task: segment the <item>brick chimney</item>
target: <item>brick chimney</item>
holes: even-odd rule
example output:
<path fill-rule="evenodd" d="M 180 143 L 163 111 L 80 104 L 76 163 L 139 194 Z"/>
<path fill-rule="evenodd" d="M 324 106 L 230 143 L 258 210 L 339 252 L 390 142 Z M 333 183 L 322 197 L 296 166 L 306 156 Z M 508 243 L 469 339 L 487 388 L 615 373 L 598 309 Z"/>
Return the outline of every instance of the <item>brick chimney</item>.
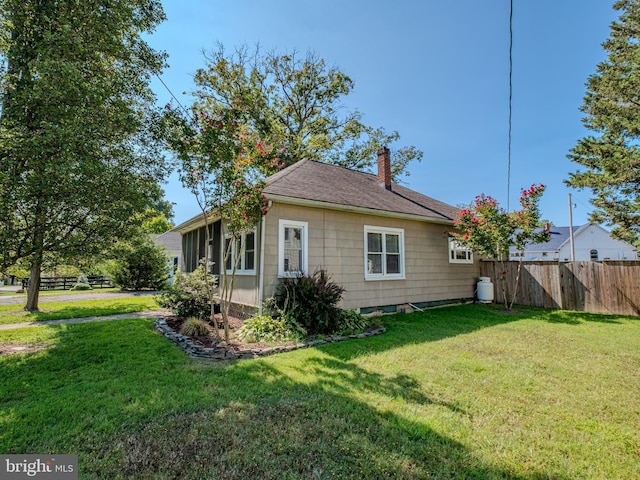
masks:
<path fill-rule="evenodd" d="M 390 155 L 390 151 L 386 146 L 378 148 L 377 155 L 378 172 L 377 175 L 378 180 L 387 190 L 391 190 L 391 176 Z"/>

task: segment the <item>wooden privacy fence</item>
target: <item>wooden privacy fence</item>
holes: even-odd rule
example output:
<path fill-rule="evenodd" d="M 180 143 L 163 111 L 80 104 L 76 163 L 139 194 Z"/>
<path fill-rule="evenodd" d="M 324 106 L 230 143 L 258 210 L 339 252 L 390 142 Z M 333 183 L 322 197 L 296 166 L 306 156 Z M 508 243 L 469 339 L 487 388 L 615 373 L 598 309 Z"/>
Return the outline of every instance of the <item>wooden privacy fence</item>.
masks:
<path fill-rule="evenodd" d="M 601 262 L 583 261 L 569 262 L 523 261 L 520 281 L 514 304 L 551 308 L 613 314 L 640 315 L 640 260 L 606 260 Z M 482 261 L 481 266 L 481 275 L 490 278 L 494 285 L 495 301 L 500 304 L 504 301 L 500 281 L 500 263 L 493 261 Z M 512 286 L 517 273 L 518 262 L 506 262 L 506 271 L 507 279 Z"/>

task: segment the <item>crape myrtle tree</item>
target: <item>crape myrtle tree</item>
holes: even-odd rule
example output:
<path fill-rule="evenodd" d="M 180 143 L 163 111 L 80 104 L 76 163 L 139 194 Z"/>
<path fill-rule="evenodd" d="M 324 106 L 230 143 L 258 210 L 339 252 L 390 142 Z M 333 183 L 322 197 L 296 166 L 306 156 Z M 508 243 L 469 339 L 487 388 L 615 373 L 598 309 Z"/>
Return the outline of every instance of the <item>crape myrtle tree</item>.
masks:
<path fill-rule="evenodd" d="M 3 270 L 19 261 L 31 270 L 26 310 L 37 310 L 40 274 L 48 254 L 67 259 L 103 251 L 142 220 L 141 212 L 153 201 L 159 179 L 164 175 L 159 146 L 154 137 L 154 97 L 149 87 L 150 76 L 164 67 L 165 57 L 148 46 L 141 35 L 152 31 L 165 17 L 159 0 L 57 0 L 0 0 L 0 54 L 3 66 L 0 90 L 0 266 Z"/>
<path fill-rule="evenodd" d="M 201 211 L 206 233 L 205 244 L 210 245 L 210 223 L 221 220 L 225 238 L 223 257 L 218 285 L 220 307 L 223 319 L 225 341 L 229 341 L 229 314 L 233 296 L 235 275 L 243 254 L 242 235 L 253 231 L 267 211 L 267 202 L 263 192 L 265 176 L 276 172 L 283 164 L 280 157 L 285 150 L 264 142 L 251 128 L 246 109 L 241 106 L 231 106 L 220 109 L 213 115 L 194 107 L 192 116 L 188 118 L 168 105 L 164 119 L 165 133 L 169 145 L 176 157 L 180 179 L 184 186 L 193 193 Z M 203 260 L 206 272 L 210 271 L 209 255 L 214 253 L 208 251 Z M 213 320 L 214 300 L 210 316 Z M 212 282 L 211 291 L 212 300 L 214 295 Z"/>
<path fill-rule="evenodd" d="M 618 21 L 612 22 L 610 37 L 602 44 L 608 55 L 607 60 L 598 65 L 595 73 L 589 77 L 581 111 L 586 114 L 582 122 L 593 134 L 580 139 L 567 157 L 584 168 L 569 174 L 568 185 L 581 189 L 590 188 L 594 196 L 591 202 L 595 208 L 590 217 L 591 221 L 613 226 L 612 234 L 621 239 L 638 244 L 640 240 L 640 22 L 640 0 L 625 0 L 616 2 L 613 8 L 621 12 Z"/>
<path fill-rule="evenodd" d="M 395 131 L 388 133 L 382 128 L 374 128 L 363 123 L 361 112 L 347 110 L 342 101 L 354 87 L 354 82 L 337 68 L 327 66 L 324 60 L 311 53 L 302 57 L 295 52 L 281 54 L 263 51 L 258 45 L 252 53 L 245 47 L 239 48 L 229 55 L 221 44 L 215 50 L 205 53 L 206 67 L 197 70 L 194 78 L 197 88 L 195 93 L 200 110 L 214 114 L 223 108 L 243 106 L 251 129 L 267 143 L 283 142 L 287 152 L 281 156 L 286 166 L 306 158 L 370 172 L 374 165 L 378 148 L 396 143 L 401 136 Z M 403 175 L 409 175 L 407 167 L 410 162 L 422 160 L 423 152 L 413 146 L 407 146 L 394 150 L 392 158 L 392 175 L 397 180 Z"/>
<path fill-rule="evenodd" d="M 527 245 L 549 241 L 550 235 L 547 227 L 539 228 L 540 220 L 539 201 L 545 189 L 545 185 L 539 184 L 522 190 L 520 200 L 521 209 L 513 212 L 508 212 L 499 206 L 497 201 L 490 196 L 482 195 L 476 197 L 474 202 L 466 208 L 461 209 L 454 223 L 457 232 L 451 234 L 455 241 L 471 249 L 476 253 L 495 260 L 500 264 L 500 283 L 503 295 L 505 310 L 511 310 L 516 297 L 523 257 L 522 253 Z M 506 263 L 509 259 L 509 248 L 514 245 L 521 253 L 516 277 L 512 286 L 508 283 Z"/>

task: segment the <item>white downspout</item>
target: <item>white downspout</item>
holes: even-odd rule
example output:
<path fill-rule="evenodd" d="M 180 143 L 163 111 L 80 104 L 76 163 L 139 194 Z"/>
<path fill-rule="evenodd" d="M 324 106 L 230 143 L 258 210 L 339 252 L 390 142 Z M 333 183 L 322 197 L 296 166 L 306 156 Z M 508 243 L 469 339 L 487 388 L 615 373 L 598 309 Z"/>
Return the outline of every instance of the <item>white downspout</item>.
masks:
<path fill-rule="evenodd" d="M 265 238 L 265 228 L 266 224 L 265 215 L 263 215 L 261 220 L 260 235 L 260 252 L 259 269 L 258 302 L 258 315 L 262 315 L 263 311 L 264 278 Z M 272 201 L 268 201 L 267 211 L 272 207 Z"/>

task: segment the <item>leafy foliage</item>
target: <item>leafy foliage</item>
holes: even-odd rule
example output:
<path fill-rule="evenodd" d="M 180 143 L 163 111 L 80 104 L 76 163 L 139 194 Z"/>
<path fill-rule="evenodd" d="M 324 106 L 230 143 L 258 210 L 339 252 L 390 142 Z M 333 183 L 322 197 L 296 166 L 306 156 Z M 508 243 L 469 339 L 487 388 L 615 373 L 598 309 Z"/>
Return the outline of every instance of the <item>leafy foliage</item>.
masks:
<path fill-rule="evenodd" d="M 210 293 L 216 286 L 217 282 L 216 277 L 210 274 L 206 273 L 205 267 L 202 265 L 188 275 L 180 272 L 176 272 L 174 282 L 165 289 L 157 300 L 160 306 L 171 309 L 173 313 L 183 318 L 194 317 L 202 319 L 209 317 L 212 310 L 212 298 Z"/>
<path fill-rule="evenodd" d="M 497 201 L 493 198 L 484 194 L 477 196 L 473 204 L 461 210 L 454 223 L 457 232 L 452 233 L 452 237 L 460 244 L 468 247 L 478 254 L 503 262 L 509 260 L 509 246 L 514 246 L 522 252 L 528 244 L 533 244 L 548 241 L 550 236 L 547 228 L 539 228 L 540 214 L 538 203 L 545 189 L 545 185 L 539 184 L 522 190 L 520 199 L 521 209 L 509 213 L 499 206 Z M 502 273 L 501 280 L 505 301 L 505 309 L 511 309 L 516 293 L 520 270 L 520 263 L 517 277 L 513 286 L 508 285 L 506 278 L 506 268 L 501 268 Z M 521 254 L 520 261 L 524 258 Z"/>
<path fill-rule="evenodd" d="M 159 289 L 163 288 L 168 278 L 168 266 L 166 253 L 164 249 L 155 245 L 148 236 L 143 236 L 138 239 L 129 243 L 120 244 L 118 259 L 113 262 L 110 276 L 113 283 L 126 290 Z"/>
<path fill-rule="evenodd" d="M 205 244 L 209 243 L 209 222 L 224 221 L 224 231 L 232 240 L 224 254 L 223 265 L 232 264 L 231 274 L 222 268 L 219 297 L 224 326 L 225 340 L 229 340 L 228 316 L 233 294 L 235 274 L 241 255 L 236 255 L 234 262 L 230 262 L 233 245 L 246 233 L 253 231 L 256 225 L 267 212 L 267 201 L 262 193 L 265 175 L 275 172 L 282 164 L 278 155 L 283 151 L 272 144 L 265 143 L 248 127 L 246 110 L 232 106 L 219 111 L 214 115 L 194 109 L 193 119 L 186 119 L 168 105 L 163 124 L 169 145 L 174 152 L 180 167 L 178 171 L 183 185 L 193 193 L 201 210 L 206 232 Z M 208 267 L 209 258 L 205 258 L 205 267 Z"/>
<path fill-rule="evenodd" d="M 149 87 L 150 75 L 163 69 L 165 56 L 155 51 L 141 38 L 165 18 L 159 0 L 72 1 L 6 0 L 0 3 L 0 54 L 6 62 L 0 83 L 1 118 L 0 123 L 0 265 L 3 269 L 23 259 L 31 271 L 31 285 L 37 285 L 48 255 L 57 255 L 66 259 L 99 253 L 129 233 L 141 221 L 135 214 L 142 212 L 154 197 L 153 190 L 165 173 L 160 148 L 154 137 L 153 95 Z M 38 288 L 30 288 L 26 309 L 37 310 Z"/>
<path fill-rule="evenodd" d="M 382 128 L 373 128 L 362 123 L 362 114 L 357 111 L 346 112 L 341 100 L 355 87 L 352 79 L 335 67 L 328 67 L 324 60 L 311 53 L 301 58 L 295 51 L 282 54 L 261 51 L 258 46 L 252 54 L 244 47 L 240 48 L 228 55 L 221 44 L 217 49 L 206 54 L 207 65 L 195 73 L 199 109 L 214 115 L 227 108 L 242 108 L 246 111 L 249 127 L 270 144 L 283 142 L 286 151 L 281 157 L 287 166 L 304 158 L 331 163 L 359 170 L 372 170 L 378 148 L 399 141 L 400 135 L 395 131 L 388 133 Z M 395 178 L 408 174 L 407 167 L 410 161 L 421 161 L 423 152 L 412 146 L 396 149 L 392 159 L 392 173 Z"/>
<path fill-rule="evenodd" d="M 210 331 L 206 323 L 202 320 L 198 318 L 194 317 L 190 317 L 185 320 L 182 324 L 180 329 L 180 333 L 187 336 L 206 336 L 210 335 Z"/>
<path fill-rule="evenodd" d="M 241 341 L 245 341 L 250 343 L 262 341 L 272 343 L 295 341 L 302 340 L 306 335 L 306 330 L 289 316 L 282 316 L 274 317 L 270 315 L 258 315 L 244 321 L 242 327 L 236 331 L 236 335 Z"/>
<path fill-rule="evenodd" d="M 295 277 L 282 279 L 275 292 L 275 302 L 277 307 L 291 315 L 296 321 L 306 329 L 309 334 L 327 334 L 335 332 L 338 328 L 342 312 L 337 305 L 341 300 L 345 289 L 331 280 L 326 270 L 319 269 L 310 275 L 304 274 Z"/>
<path fill-rule="evenodd" d="M 336 331 L 334 333 L 341 335 L 346 335 L 360 333 L 374 325 L 375 321 L 371 318 L 365 317 L 353 310 L 341 310 Z"/>
<path fill-rule="evenodd" d="M 611 35 L 602 45 L 608 53 L 608 59 L 597 66 L 597 72 L 588 78 L 587 89 L 581 110 L 587 115 L 583 120 L 585 127 L 595 133 L 579 140 L 567 157 L 584 169 L 569 174 L 568 185 L 581 189 L 589 188 L 595 196 L 591 201 L 595 208 L 591 216 L 591 221 L 613 225 L 612 235 L 631 242 L 640 239 L 640 108 L 640 44 L 640 2 L 636 0 L 625 0 L 614 3 L 614 9 L 621 11 L 619 20 L 611 23 Z"/>

